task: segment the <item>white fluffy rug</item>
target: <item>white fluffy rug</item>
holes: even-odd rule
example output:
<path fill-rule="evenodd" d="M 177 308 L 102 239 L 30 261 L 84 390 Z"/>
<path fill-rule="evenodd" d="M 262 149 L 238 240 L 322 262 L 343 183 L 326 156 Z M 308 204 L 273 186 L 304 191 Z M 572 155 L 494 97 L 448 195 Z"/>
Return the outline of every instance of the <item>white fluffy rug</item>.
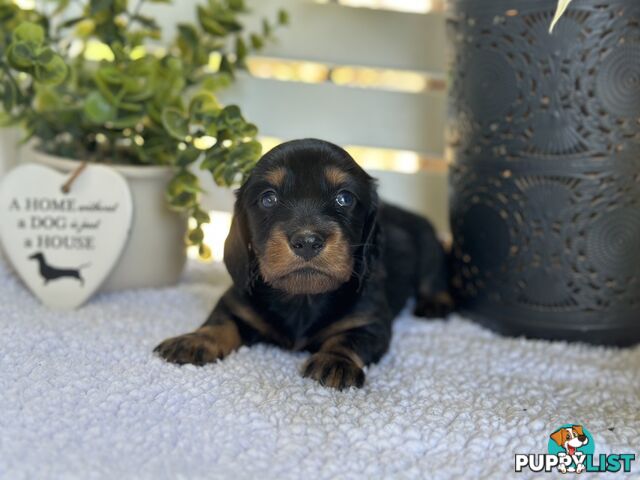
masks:
<path fill-rule="evenodd" d="M 228 280 L 216 267 L 191 267 L 183 283 L 175 288 L 99 295 L 75 313 L 53 313 L 40 306 L 0 262 L 0 479 L 125 478 L 165 479 L 182 478 L 223 479 L 408 478 L 528 478 L 531 473 L 514 474 L 514 453 L 546 453 L 549 434 L 564 423 L 582 423 L 593 434 L 597 452 L 640 453 L 640 348 L 621 350 L 503 338 L 460 318 L 428 322 L 405 316 L 396 323 L 392 348 L 380 364 L 369 368 L 364 390 L 340 392 L 327 390 L 297 374 L 304 356 L 264 346 L 240 350 L 222 362 L 200 368 L 169 365 L 152 355 L 152 348 L 164 338 L 191 330 L 202 322 Z M 637 460 L 632 467 L 640 474 Z"/>

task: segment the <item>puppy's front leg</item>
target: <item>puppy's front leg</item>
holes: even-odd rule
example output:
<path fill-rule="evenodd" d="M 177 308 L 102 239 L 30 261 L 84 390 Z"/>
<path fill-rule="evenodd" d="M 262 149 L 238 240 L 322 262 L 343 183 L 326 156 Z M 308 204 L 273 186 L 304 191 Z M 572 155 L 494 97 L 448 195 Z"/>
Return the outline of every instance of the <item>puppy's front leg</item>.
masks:
<path fill-rule="evenodd" d="M 186 364 L 203 365 L 223 358 L 242 344 L 237 327 L 233 321 L 229 319 L 219 318 L 215 324 L 206 324 L 190 333 L 167 339 L 157 346 L 154 351 L 169 362 L 179 364 Z"/>
<path fill-rule="evenodd" d="M 221 298 L 205 323 L 194 332 L 167 339 L 158 345 L 153 351 L 169 362 L 180 364 L 186 364 L 203 365 L 223 358 L 233 351 L 237 349 L 257 334 L 256 329 L 260 324 L 259 320 L 253 310 L 239 294 L 229 289 Z"/>
<path fill-rule="evenodd" d="M 386 322 L 372 314 L 361 314 L 348 317 L 332 324 L 316 334 L 310 343 L 311 350 L 315 351 L 305 363 L 302 370 L 303 375 L 313 379 L 325 386 L 335 388 L 340 390 L 351 387 L 362 388 L 365 378 L 363 367 L 379 360 L 388 348 L 391 335 L 390 322 Z"/>

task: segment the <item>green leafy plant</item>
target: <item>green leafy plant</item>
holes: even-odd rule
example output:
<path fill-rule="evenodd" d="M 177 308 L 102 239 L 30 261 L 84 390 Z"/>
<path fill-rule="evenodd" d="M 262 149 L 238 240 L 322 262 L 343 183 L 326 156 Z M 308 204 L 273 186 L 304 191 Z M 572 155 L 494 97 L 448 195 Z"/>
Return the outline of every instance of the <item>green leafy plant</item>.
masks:
<path fill-rule="evenodd" d="M 189 213 L 196 221 L 188 236 L 189 243 L 198 246 L 203 258 L 211 255 L 203 240 L 202 225 L 210 219 L 199 203 L 200 183 L 192 168 L 197 167 L 209 171 L 218 185 L 229 186 L 243 180 L 260 156 L 262 147 L 256 139 L 257 127 L 244 118 L 238 105 L 220 105 L 215 93 L 233 82 L 236 71 L 245 68 L 246 57 L 270 40 L 276 27 L 288 23 L 288 13 L 280 10 L 273 21 L 264 18 L 260 32 L 246 32 L 241 17 L 248 11 L 244 0 L 211 0 L 196 6 L 197 24 L 178 24 L 176 38 L 167 45 L 159 44 L 162 32 L 154 19 L 141 13 L 142 0 L 130 6 L 128 0 L 53 0 L 41 3 L 53 8 L 51 12 L 22 9 L 10 0 L 0 0 L 0 125 L 20 124 L 27 131 L 25 140 L 34 139 L 39 149 L 50 154 L 97 162 L 172 166 L 176 173 L 167 188 L 167 200 L 172 208 Z M 97 61 L 89 55 L 91 48 L 98 49 L 103 59 Z M 147 0 L 152 3 L 172 3 L 168 0 Z"/>

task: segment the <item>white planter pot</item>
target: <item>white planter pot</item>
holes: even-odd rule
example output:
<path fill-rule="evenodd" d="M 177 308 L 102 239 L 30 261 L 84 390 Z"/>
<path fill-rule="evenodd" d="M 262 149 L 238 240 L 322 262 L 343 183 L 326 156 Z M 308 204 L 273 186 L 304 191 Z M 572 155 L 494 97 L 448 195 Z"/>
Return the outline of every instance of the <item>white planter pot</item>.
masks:
<path fill-rule="evenodd" d="M 179 280 L 185 264 L 186 258 L 185 236 L 187 228 L 187 217 L 171 210 L 167 206 L 164 193 L 168 182 L 172 176 L 171 167 L 155 166 L 127 166 L 113 165 L 114 169 L 123 175 L 129 185 L 133 201 L 133 220 L 130 236 L 118 262 L 99 290 L 108 291 L 137 288 L 161 287 L 175 284 Z M 27 157 L 31 161 L 51 167 L 61 172 L 70 173 L 79 167 L 79 161 L 48 155 L 34 150 Z"/>
<path fill-rule="evenodd" d="M 18 163 L 20 156 L 19 141 L 21 137 L 21 130 L 16 127 L 11 127 L 7 128 L 0 128 L 0 177 Z"/>

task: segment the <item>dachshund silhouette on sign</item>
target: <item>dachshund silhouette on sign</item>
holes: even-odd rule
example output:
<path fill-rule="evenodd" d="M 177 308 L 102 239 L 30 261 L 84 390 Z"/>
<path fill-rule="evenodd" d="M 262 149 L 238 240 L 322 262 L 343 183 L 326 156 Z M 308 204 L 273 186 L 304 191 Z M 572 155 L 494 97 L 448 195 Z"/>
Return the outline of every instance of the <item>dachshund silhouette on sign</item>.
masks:
<path fill-rule="evenodd" d="M 49 281 L 67 277 L 77 279 L 81 285 L 84 285 L 84 280 L 81 274 L 81 270 L 89 266 L 90 264 L 85 264 L 75 269 L 54 267 L 48 264 L 43 253 L 41 252 L 36 252 L 28 257 L 29 259 L 38 261 L 39 265 L 39 272 L 44 281 L 44 284 L 47 285 Z"/>

